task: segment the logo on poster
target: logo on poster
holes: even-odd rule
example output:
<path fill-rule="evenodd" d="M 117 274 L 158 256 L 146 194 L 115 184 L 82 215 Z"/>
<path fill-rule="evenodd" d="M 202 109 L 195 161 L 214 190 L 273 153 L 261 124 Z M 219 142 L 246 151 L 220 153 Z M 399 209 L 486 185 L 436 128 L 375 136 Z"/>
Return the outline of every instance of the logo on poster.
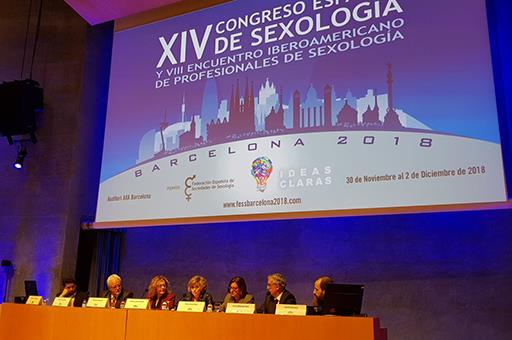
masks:
<path fill-rule="evenodd" d="M 252 176 L 255 178 L 257 185 L 257 190 L 261 192 L 265 191 L 267 185 L 267 181 L 271 174 L 273 169 L 272 162 L 268 157 L 262 156 L 257 158 L 252 162 L 251 171 Z"/>
<path fill-rule="evenodd" d="M 192 197 L 192 193 L 190 192 L 192 187 L 192 184 L 194 180 L 196 177 L 196 175 L 192 175 L 194 176 L 188 177 L 186 178 L 184 184 L 185 184 L 185 188 L 184 191 L 185 197 L 188 202 L 190 201 Z"/>

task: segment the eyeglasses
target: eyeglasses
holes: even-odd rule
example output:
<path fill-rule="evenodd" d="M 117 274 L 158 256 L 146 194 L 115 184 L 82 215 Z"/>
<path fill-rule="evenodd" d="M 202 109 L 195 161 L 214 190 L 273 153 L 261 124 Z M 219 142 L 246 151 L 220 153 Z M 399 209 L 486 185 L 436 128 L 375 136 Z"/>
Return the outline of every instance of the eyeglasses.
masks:
<path fill-rule="evenodd" d="M 232 290 L 236 290 L 234 291 L 239 290 L 240 290 L 240 288 L 235 286 L 230 286 L 229 289 Z"/>

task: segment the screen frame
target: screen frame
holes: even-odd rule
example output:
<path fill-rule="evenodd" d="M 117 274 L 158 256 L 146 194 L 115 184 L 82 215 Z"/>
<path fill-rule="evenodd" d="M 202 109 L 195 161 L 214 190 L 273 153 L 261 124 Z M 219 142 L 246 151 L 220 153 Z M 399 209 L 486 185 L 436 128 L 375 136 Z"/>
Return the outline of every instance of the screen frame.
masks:
<path fill-rule="evenodd" d="M 365 286 L 361 284 L 346 284 L 330 283 L 326 285 L 324 301 L 322 308 L 322 314 L 332 314 L 346 316 L 356 316 L 361 315 Z M 344 307 L 348 305 L 348 309 Z"/>

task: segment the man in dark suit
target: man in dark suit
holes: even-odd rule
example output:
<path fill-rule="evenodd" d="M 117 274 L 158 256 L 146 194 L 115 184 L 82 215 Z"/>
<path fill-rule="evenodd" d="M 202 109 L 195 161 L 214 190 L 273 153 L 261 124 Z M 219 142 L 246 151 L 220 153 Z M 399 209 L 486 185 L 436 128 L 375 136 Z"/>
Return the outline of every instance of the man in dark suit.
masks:
<path fill-rule="evenodd" d="M 260 308 L 260 312 L 267 314 L 275 314 L 276 306 L 278 304 L 296 304 L 296 300 L 293 294 L 286 290 L 286 286 L 287 282 L 285 278 L 281 273 L 275 273 L 268 276 L 267 285 L 267 292 L 264 303 Z"/>
<path fill-rule="evenodd" d="M 108 307 L 117 309 L 121 308 L 121 304 L 125 302 L 127 298 L 132 298 L 134 294 L 131 292 L 125 290 L 122 286 L 121 277 L 115 274 L 111 274 L 107 279 L 107 286 L 108 290 L 105 295 L 108 299 Z"/>
<path fill-rule="evenodd" d="M 74 307 L 82 307 L 83 302 L 88 300 L 89 292 L 81 292 L 77 290 L 77 284 L 75 279 L 71 278 L 67 278 L 63 280 L 63 286 L 62 291 L 58 293 L 56 297 L 68 297 L 72 299 L 71 302 Z"/>

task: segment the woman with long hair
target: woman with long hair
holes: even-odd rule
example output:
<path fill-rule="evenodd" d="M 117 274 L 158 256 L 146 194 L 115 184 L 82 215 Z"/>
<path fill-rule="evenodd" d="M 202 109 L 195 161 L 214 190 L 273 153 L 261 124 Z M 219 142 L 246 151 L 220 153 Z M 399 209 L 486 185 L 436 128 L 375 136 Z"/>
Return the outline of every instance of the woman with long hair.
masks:
<path fill-rule="evenodd" d="M 168 279 L 162 275 L 156 275 L 151 281 L 148 288 L 148 293 L 147 297 L 150 301 L 150 309 L 173 309 L 175 304 L 175 295 L 172 293 Z"/>

